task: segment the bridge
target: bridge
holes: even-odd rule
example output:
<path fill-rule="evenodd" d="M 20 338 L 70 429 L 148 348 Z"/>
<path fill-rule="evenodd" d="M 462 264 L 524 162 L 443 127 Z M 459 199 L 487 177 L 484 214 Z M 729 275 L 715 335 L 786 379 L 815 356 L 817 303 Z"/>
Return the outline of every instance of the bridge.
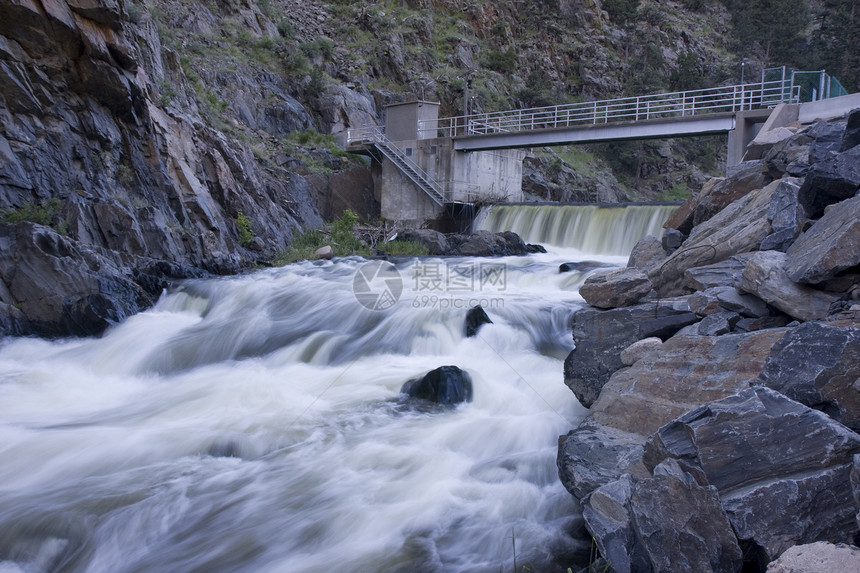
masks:
<path fill-rule="evenodd" d="M 447 205 L 521 200 L 521 164 L 526 148 L 579 143 L 664 138 L 726 133 L 729 137 L 729 166 L 740 162 L 747 146 L 760 130 L 815 116 L 834 117 L 860 105 L 860 99 L 846 95 L 839 82 L 822 72 L 794 72 L 783 67 L 764 71 L 759 82 L 721 87 L 448 117 L 438 117 L 438 103 L 413 102 L 388 106 L 386 126 L 364 126 L 347 131 L 347 150 L 368 152 L 380 159 L 383 167 L 381 201 L 385 218 L 426 220 L 427 208 L 420 208 L 420 200 L 410 199 L 417 187 L 432 204 L 429 210 L 437 213 Z M 406 193 L 393 188 L 409 181 L 414 187 Z"/>

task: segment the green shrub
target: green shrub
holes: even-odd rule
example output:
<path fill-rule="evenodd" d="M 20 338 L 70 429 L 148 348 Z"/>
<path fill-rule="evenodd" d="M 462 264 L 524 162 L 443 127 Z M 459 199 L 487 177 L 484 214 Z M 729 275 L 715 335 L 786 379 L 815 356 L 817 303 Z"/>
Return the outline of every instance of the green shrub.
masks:
<path fill-rule="evenodd" d="M 488 68 L 501 73 L 512 73 L 516 70 L 517 58 L 516 51 L 512 48 L 503 52 L 496 50 L 491 50 L 488 52 L 484 63 Z"/>
<path fill-rule="evenodd" d="M 50 199 L 44 204 L 27 203 L 18 208 L 10 207 L 2 211 L 2 221 L 9 223 L 18 223 L 27 221 L 46 226 L 51 225 L 54 219 L 59 213 L 61 209 L 61 200 L 55 197 Z"/>
<path fill-rule="evenodd" d="M 429 251 L 426 245 L 415 241 L 397 240 L 386 242 L 378 246 L 379 249 L 391 255 L 418 256 L 424 256 L 429 255 Z"/>
<path fill-rule="evenodd" d="M 660 195 L 660 200 L 665 201 L 679 201 L 689 199 L 692 194 L 685 184 L 677 183 L 671 187 L 663 191 Z"/>
<path fill-rule="evenodd" d="M 238 232 L 239 243 L 243 246 L 245 246 L 253 240 L 256 236 L 252 228 L 252 222 L 250 218 L 245 215 L 241 210 L 235 220 Z"/>
<path fill-rule="evenodd" d="M 273 265 L 280 266 L 302 260 L 313 259 L 315 251 L 323 246 L 330 245 L 335 256 L 370 256 L 372 252 L 369 247 L 359 240 L 355 235 L 355 227 L 359 220 L 358 216 L 354 211 L 347 209 L 340 219 L 335 220 L 329 225 L 328 234 L 318 230 L 307 230 L 296 235 L 289 249 L 285 252 L 280 253 L 271 261 Z"/>

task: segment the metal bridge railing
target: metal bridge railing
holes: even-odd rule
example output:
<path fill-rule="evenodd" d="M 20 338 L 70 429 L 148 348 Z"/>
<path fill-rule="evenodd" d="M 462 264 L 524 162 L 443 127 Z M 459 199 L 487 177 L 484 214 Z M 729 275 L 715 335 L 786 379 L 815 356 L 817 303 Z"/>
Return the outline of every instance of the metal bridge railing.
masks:
<path fill-rule="evenodd" d="M 799 99 L 799 87 L 784 79 L 775 81 L 765 81 L 747 84 L 695 90 L 611 99 L 607 100 L 451 117 L 419 122 L 419 138 L 446 137 L 518 132 L 539 129 L 561 128 L 618 121 L 636 121 L 724 112 L 735 112 L 758 108 L 772 107 L 780 103 L 797 103 Z"/>

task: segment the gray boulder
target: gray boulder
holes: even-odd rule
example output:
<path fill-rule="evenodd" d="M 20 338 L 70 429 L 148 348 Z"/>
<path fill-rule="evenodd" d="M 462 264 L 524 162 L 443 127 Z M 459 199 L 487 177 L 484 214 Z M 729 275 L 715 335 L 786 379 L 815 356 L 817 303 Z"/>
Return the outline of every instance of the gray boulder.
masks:
<path fill-rule="evenodd" d="M 399 238 L 408 241 L 417 242 L 427 247 L 429 255 L 444 255 L 449 253 L 450 247 L 447 237 L 442 233 L 438 231 L 430 229 L 410 229 L 399 233 Z"/>
<path fill-rule="evenodd" d="M 819 573 L 824 571 L 843 572 L 860 570 L 860 548 L 853 545 L 843 544 L 834 544 L 823 541 L 793 546 L 782 553 L 778 559 L 768 564 L 767 573 Z"/>
<path fill-rule="evenodd" d="M 775 182 L 762 189 L 753 191 L 737 200 L 705 222 L 695 227 L 683 245 L 668 258 L 663 264 L 649 272 L 649 278 L 660 296 L 676 296 L 685 292 L 683 279 L 685 271 L 690 268 L 717 263 L 737 254 L 758 250 L 762 240 L 772 231 L 766 216 L 771 197 L 781 182 Z"/>
<path fill-rule="evenodd" d="M 791 330 L 775 344 L 760 376 L 760 383 L 805 405 L 822 411 L 855 431 L 860 431 L 860 392 L 854 385 L 860 377 L 860 328 L 839 326 L 825 323 L 807 322 Z"/>
<path fill-rule="evenodd" d="M 750 333 L 715 336 L 675 336 L 664 342 L 659 351 L 647 354 L 632 366 L 615 372 L 602 389 L 598 398 L 591 407 L 590 417 L 595 422 L 627 432 L 647 436 L 679 416 L 703 403 L 728 397 L 747 387 L 759 377 L 773 346 L 785 333 L 786 329 L 772 329 Z"/>
<path fill-rule="evenodd" d="M 479 231 L 466 237 L 455 238 L 455 240 L 462 241 L 450 254 L 457 254 L 461 256 L 516 256 L 525 255 L 530 252 L 523 240 L 516 233 L 509 231 L 495 233 L 488 231 Z"/>
<path fill-rule="evenodd" d="M 636 341 L 649 337 L 668 338 L 685 326 L 698 322 L 698 317 L 690 311 L 688 303 L 683 299 L 668 299 L 608 310 L 586 308 L 574 313 L 572 331 L 575 347 L 565 360 L 564 371 L 565 382 L 583 406 L 590 407 L 597 398 L 601 389 L 615 371 L 623 367 L 621 352 Z"/>
<path fill-rule="evenodd" d="M 583 516 L 601 552 L 615 572 L 659 571 L 674 572 L 732 572 L 740 570 L 742 563 L 742 554 L 715 488 L 700 485 L 672 459 L 655 470 L 654 476 L 635 481 L 625 476 L 598 489 L 584 503 Z"/>
<path fill-rule="evenodd" d="M 688 289 L 701 291 L 710 288 L 727 286 L 736 287 L 740 282 L 740 276 L 748 260 L 752 253 L 743 253 L 712 264 L 690 268 L 684 271 L 683 286 Z"/>
<path fill-rule="evenodd" d="M 772 233 L 763 240 L 760 246 L 760 250 L 777 250 L 785 252 L 802 231 L 806 218 L 805 212 L 799 201 L 798 195 L 800 186 L 797 180 L 783 179 L 771 198 L 767 216 L 772 228 Z"/>
<path fill-rule="evenodd" d="M 805 178 L 799 193 L 799 199 L 810 218 L 817 218 L 821 216 L 828 205 L 842 201 L 855 195 L 860 185 L 860 147 L 856 146 L 827 160 L 818 162 L 814 164 Z"/>
<path fill-rule="evenodd" d="M 559 439 L 557 461 L 560 480 L 567 490 L 579 500 L 583 499 L 594 490 L 627 474 L 639 478 L 651 475 L 641 462 L 645 437 L 587 421 Z"/>
<path fill-rule="evenodd" d="M 791 545 L 813 541 L 850 542 L 858 532 L 857 511 L 850 481 L 853 458 L 860 450 L 860 436 L 828 417 L 763 386 L 756 386 L 724 399 L 697 407 L 662 427 L 647 440 L 643 460 L 647 468 L 655 468 L 666 459 L 675 458 L 692 473 L 716 488 L 748 560 L 761 569 Z"/>
<path fill-rule="evenodd" d="M 728 311 L 720 311 L 704 318 L 698 325 L 698 334 L 702 336 L 717 336 L 727 334 L 733 330 L 735 326 L 741 318 L 740 314 Z"/>
<path fill-rule="evenodd" d="M 691 310 L 701 317 L 723 311 L 731 311 L 746 317 L 756 318 L 771 315 L 770 310 L 767 304 L 759 298 L 753 295 L 739 292 L 736 288 L 729 286 L 723 286 L 709 288 L 693 294 L 688 297 Z"/>
<path fill-rule="evenodd" d="M 785 265 L 787 276 L 794 282 L 817 284 L 832 278 L 844 271 L 860 264 L 860 195 L 842 202 L 830 209 L 804 233 L 800 236 L 788 250 Z"/>
<path fill-rule="evenodd" d="M 635 268 L 646 272 L 660 264 L 667 256 L 660 239 L 652 235 L 647 235 L 638 241 L 632 250 L 628 260 L 627 267 Z"/>
<path fill-rule="evenodd" d="M 787 254 L 776 251 L 760 251 L 750 258 L 742 274 L 740 289 L 756 296 L 789 315 L 800 320 L 818 320 L 828 316 L 831 306 L 839 297 L 799 285 L 791 280 L 785 270 Z"/>
<path fill-rule="evenodd" d="M 652 285 L 646 274 L 637 268 L 629 268 L 600 272 L 590 275 L 579 289 L 579 293 L 588 304 L 595 307 L 607 309 L 632 305 L 652 291 Z"/>

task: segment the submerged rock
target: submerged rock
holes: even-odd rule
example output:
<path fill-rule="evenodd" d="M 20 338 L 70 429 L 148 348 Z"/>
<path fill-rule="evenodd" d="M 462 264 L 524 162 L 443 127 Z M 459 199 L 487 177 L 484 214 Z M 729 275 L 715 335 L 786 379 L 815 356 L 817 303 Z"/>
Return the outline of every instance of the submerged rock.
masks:
<path fill-rule="evenodd" d="M 422 377 L 413 379 L 406 382 L 401 389 L 401 393 L 411 398 L 423 400 L 442 405 L 453 405 L 464 402 L 471 402 L 473 397 L 472 379 L 470 375 L 456 366 L 446 365 L 429 372 Z"/>

